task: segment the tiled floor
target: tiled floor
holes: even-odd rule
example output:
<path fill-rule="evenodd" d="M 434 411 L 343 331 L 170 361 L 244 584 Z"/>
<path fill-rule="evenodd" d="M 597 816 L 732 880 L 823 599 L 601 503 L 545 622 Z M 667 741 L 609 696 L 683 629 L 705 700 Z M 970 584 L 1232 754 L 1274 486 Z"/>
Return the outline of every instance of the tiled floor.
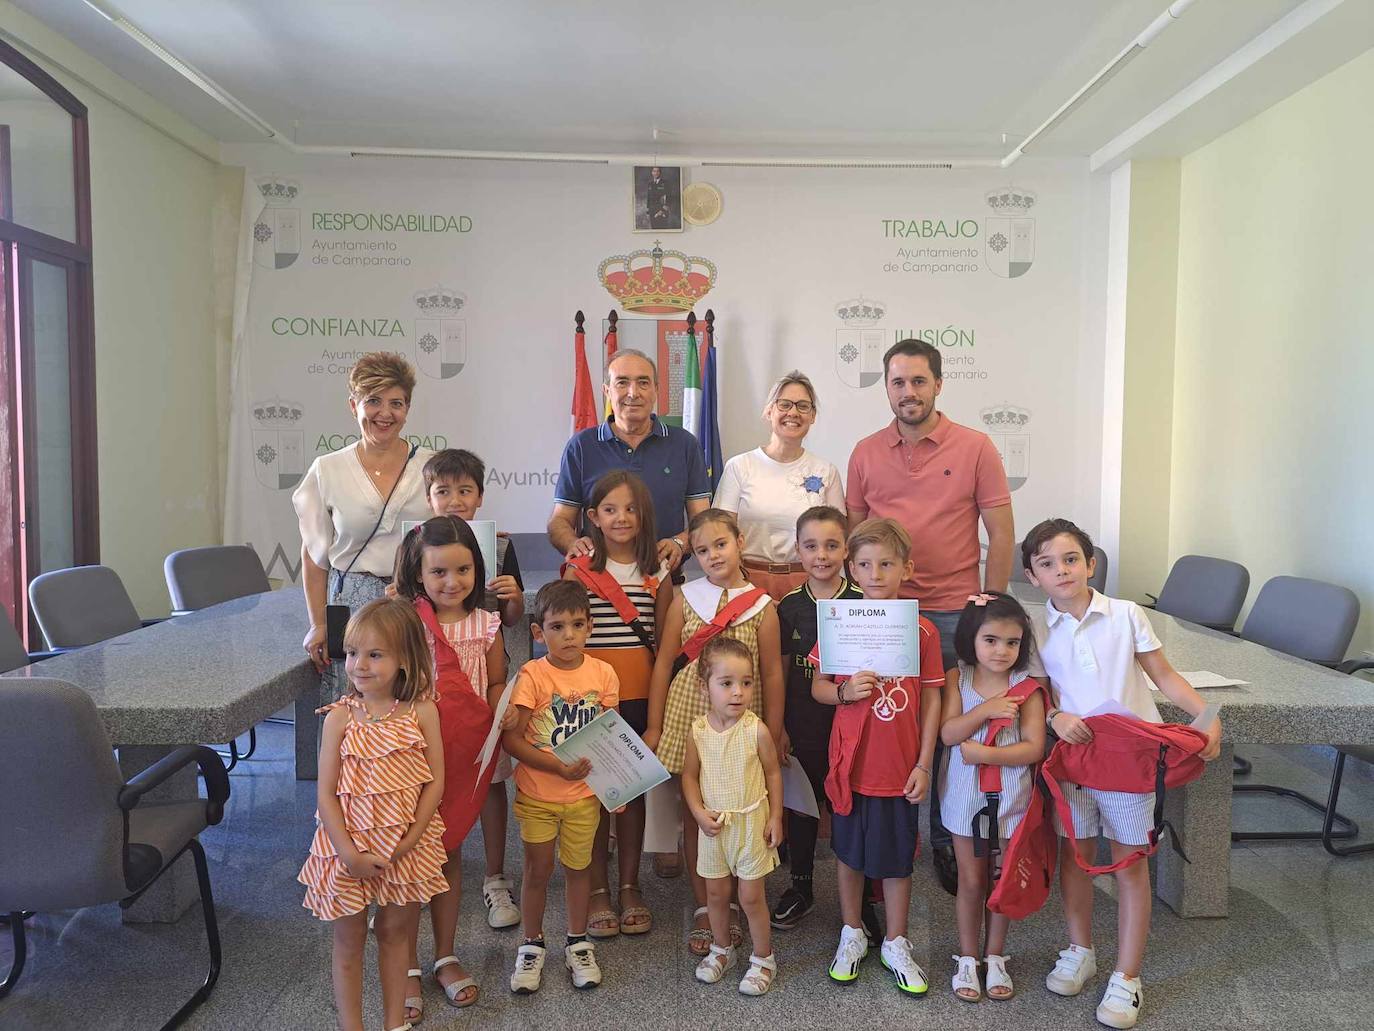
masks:
<path fill-rule="evenodd" d="M 1010 949 L 1019 994 L 1011 1002 L 968 1005 L 954 999 L 947 988 L 955 942 L 952 900 L 937 888 L 923 857 L 915 882 L 912 940 L 933 981 L 929 997 L 918 1001 L 900 996 L 873 957 L 854 986 L 841 989 L 824 977 L 838 926 L 831 863 L 823 846 L 816 909 L 800 928 L 775 937 L 782 975 L 771 995 L 757 1000 L 740 997 L 731 982 L 705 988 L 691 979 L 692 962 L 681 943 L 689 911 L 682 882 L 643 877 L 658 924 L 652 935 L 614 940 L 598 950 L 607 981 L 596 991 L 574 993 L 560 967 L 551 962 L 540 994 L 514 998 L 506 986 L 517 933 L 487 930 L 475 892 L 464 903 L 462 956 L 483 987 L 479 1005 L 460 1014 L 427 979 L 425 1027 L 648 1028 L 898 1026 L 917 1023 L 945 1028 L 1090 1028 L 1105 973 L 1078 999 L 1060 999 L 1043 989 L 1043 976 L 1063 943 L 1056 894 L 1045 911 L 1013 930 Z M 1256 844 L 1232 850 L 1231 918 L 1185 922 L 1158 904 L 1146 966 L 1144 1028 L 1374 1028 L 1369 984 L 1374 961 L 1374 855 L 1336 861 L 1314 844 Z M 186 1025 L 198 1029 L 332 1029 L 329 976 L 330 930 L 302 909 L 296 876 L 311 830 L 315 786 L 290 779 L 290 727 L 259 727 L 260 755 L 232 774 L 233 795 L 226 821 L 202 836 L 211 864 L 225 953 L 223 975 L 212 997 Z M 2 1029 L 155 1029 L 189 994 L 205 968 L 202 920 L 194 913 L 175 925 L 122 926 L 116 906 L 41 916 L 30 921 L 30 963 L 15 993 L 0 1005 Z M 1326 760 L 1315 753 L 1247 748 L 1258 775 L 1324 793 Z M 1307 818 L 1282 803 L 1251 797 L 1236 802 L 1236 822 L 1244 827 L 1280 826 Z M 1356 771 L 1343 808 L 1374 831 L 1374 783 Z M 1098 947 L 1108 971 L 1113 953 L 1114 908 L 1106 882 L 1099 894 Z M 480 883 L 480 842 L 473 838 L 464 850 L 467 884 Z M 551 942 L 563 935 L 561 908 L 552 906 L 546 928 Z M 367 992 L 369 1027 L 381 1027 L 377 992 Z M 11 953 L 7 933 L 0 938 L 0 969 L 7 969 Z M 774 897 L 786 883 L 786 870 L 775 875 Z M 421 955 L 431 953 L 426 930 Z"/>

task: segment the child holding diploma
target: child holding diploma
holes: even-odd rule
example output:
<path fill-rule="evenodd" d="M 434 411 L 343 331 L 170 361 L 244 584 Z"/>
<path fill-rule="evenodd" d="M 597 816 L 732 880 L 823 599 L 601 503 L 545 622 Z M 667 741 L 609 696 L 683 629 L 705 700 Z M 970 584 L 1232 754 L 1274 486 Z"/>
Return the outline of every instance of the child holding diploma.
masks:
<path fill-rule="evenodd" d="M 574 988 L 589 989 L 601 984 L 602 974 L 586 933 L 593 840 L 600 820 L 601 804 L 584 780 L 592 766 L 586 758 L 567 765 L 553 753 L 553 748 L 618 703 L 618 681 L 610 665 L 584 654 L 592 623 L 587 592 L 578 582 L 559 580 L 544 585 L 536 595 L 531 616 L 533 640 L 546 644 L 548 655 L 523 665 L 509 703 L 518 712 L 515 723 L 504 735 L 505 747 L 518 762 L 515 772 L 517 795 L 514 808 L 524 846 L 524 873 L 521 902 L 524 943 L 519 947 L 510 985 L 515 994 L 530 994 L 539 990 L 546 951 L 542 925 L 547 891 L 557 848 L 564 868 L 568 931 L 564 957 Z"/>
<path fill-rule="evenodd" d="M 776 748 L 768 729 L 746 705 L 754 690 L 753 656 L 743 643 L 719 636 L 705 645 L 698 663 L 709 710 L 693 722 L 686 748 L 682 785 L 685 800 L 699 826 L 696 872 L 706 880 L 709 914 L 713 938 L 708 955 L 699 962 L 694 976 L 703 983 L 716 983 L 735 965 L 737 956 L 730 932 L 730 901 L 737 877 L 739 902 L 748 919 L 753 950 L 748 971 L 738 986 L 741 994 L 757 996 L 767 993 L 778 970 L 772 947 L 764 879 L 778 865 L 777 846 L 783 838 L 781 773 Z"/>
<path fill-rule="evenodd" d="M 931 765 L 939 722 L 941 690 L 944 684 L 938 629 L 923 617 L 919 620 L 919 677 L 884 678 L 870 669 L 847 676 L 816 674 L 811 693 L 818 702 L 838 706 L 831 734 L 826 792 L 833 809 L 832 846 L 837 858 L 838 886 L 844 924 L 829 976 L 840 984 L 854 981 L 869 949 L 861 918 L 865 876 L 883 881 L 886 929 L 880 952 L 882 965 L 892 973 L 899 991 L 922 996 L 929 989 L 925 974 L 914 958 L 906 936 L 913 864 L 918 840 L 917 804 L 928 796 L 932 780 Z M 910 536 L 894 519 L 868 519 L 853 530 L 848 541 L 851 572 L 865 599 L 893 601 L 912 572 Z M 813 664 L 820 665 L 819 646 L 810 653 Z"/>

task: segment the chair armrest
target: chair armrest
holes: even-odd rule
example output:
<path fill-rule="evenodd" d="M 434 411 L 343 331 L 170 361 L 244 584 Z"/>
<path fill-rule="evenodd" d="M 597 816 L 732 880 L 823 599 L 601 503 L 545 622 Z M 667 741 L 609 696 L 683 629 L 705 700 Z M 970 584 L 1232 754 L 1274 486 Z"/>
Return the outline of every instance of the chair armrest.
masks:
<path fill-rule="evenodd" d="M 1158 600 L 1158 596 L 1145 591 L 1145 596 L 1149 599 L 1149 603 L 1141 606 L 1148 609 L 1153 609 L 1156 607 Z"/>
<path fill-rule="evenodd" d="M 207 793 L 207 822 L 211 825 L 219 824 L 223 816 L 224 804 L 230 796 L 230 785 L 226 769 L 222 760 L 212 749 L 202 745 L 182 746 L 130 779 L 120 790 L 117 803 L 125 811 L 135 808 L 145 794 L 163 783 L 189 763 L 195 762 L 206 783 Z"/>
<path fill-rule="evenodd" d="M 1340 672 L 1347 674 L 1351 674 L 1363 670 L 1374 669 L 1374 660 L 1363 659 L 1361 660 L 1351 660 L 1338 664 L 1335 668 Z"/>

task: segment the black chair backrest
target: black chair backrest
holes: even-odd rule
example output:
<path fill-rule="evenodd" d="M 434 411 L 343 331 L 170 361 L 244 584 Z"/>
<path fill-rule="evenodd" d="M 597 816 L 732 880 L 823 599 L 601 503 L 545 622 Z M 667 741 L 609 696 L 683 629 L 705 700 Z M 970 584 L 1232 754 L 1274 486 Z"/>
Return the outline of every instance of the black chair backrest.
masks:
<path fill-rule="evenodd" d="M 73 685 L 57 679 L 23 676 L 0 679 L 0 828 L 0 911 L 69 909 L 117 900 L 128 894 L 124 878 L 124 817 L 116 801 L 123 783 L 109 739 L 90 695 Z"/>
<path fill-rule="evenodd" d="M 1360 610 L 1359 600 L 1348 588 L 1317 580 L 1279 575 L 1264 584 L 1240 633 L 1243 639 L 1316 663 L 1331 666 L 1342 662 L 1355 632 Z"/>
<path fill-rule="evenodd" d="M 0 673 L 6 672 L 23 667 L 29 663 L 29 656 L 17 631 L 5 616 L 0 615 Z"/>
<path fill-rule="evenodd" d="M 259 557 L 254 549 L 245 545 L 225 545 L 179 550 L 168 555 L 164 563 L 164 573 L 174 613 L 193 611 L 238 598 L 269 591 L 271 587 Z"/>
<path fill-rule="evenodd" d="M 1155 607 L 1158 611 L 1204 626 L 1228 631 L 1233 630 L 1247 595 L 1250 579 L 1249 571 L 1239 563 L 1207 556 L 1184 555 L 1175 562 L 1161 590 Z"/>
<path fill-rule="evenodd" d="M 91 565 L 53 571 L 39 575 L 29 584 L 29 597 L 36 617 L 50 648 L 63 649 L 84 647 L 141 628 L 141 620 L 117 573 L 105 566 Z"/>

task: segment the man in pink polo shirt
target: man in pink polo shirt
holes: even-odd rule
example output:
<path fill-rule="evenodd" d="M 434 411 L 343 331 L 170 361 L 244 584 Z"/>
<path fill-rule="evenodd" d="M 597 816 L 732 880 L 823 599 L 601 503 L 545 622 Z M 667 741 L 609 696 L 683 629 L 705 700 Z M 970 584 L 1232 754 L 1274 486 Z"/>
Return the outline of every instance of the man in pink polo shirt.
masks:
<path fill-rule="evenodd" d="M 894 518 L 912 537 L 913 576 L 902 585 L 901 596 L 918 598 L 922 614 L 939 628 L 944 668 L 954 667 L 954 630 L 969 596 L 983 590 L 1005 592 L 1013 565 L 1014 528 L 1009 489 L 1002 460 L 988 435 L 955 423 L 935 408 L 942 386 L 940 350 L 928 342 L 909 339 L 897 342 L 884 354 L 884 380 L 894 421 L 856 444 L 848 465 L 846 500 L 850 527 L 869 517 Z M 937 788 L 932 787 L 930 806 L 931 844 L 936 871 L 943 886 L 953 895 L 957 887 L 957 873 L 949 835 L 940 822 Z M 982 586 L 979 577 L 979 520 L 987 530 L 988 548 Z"/>

